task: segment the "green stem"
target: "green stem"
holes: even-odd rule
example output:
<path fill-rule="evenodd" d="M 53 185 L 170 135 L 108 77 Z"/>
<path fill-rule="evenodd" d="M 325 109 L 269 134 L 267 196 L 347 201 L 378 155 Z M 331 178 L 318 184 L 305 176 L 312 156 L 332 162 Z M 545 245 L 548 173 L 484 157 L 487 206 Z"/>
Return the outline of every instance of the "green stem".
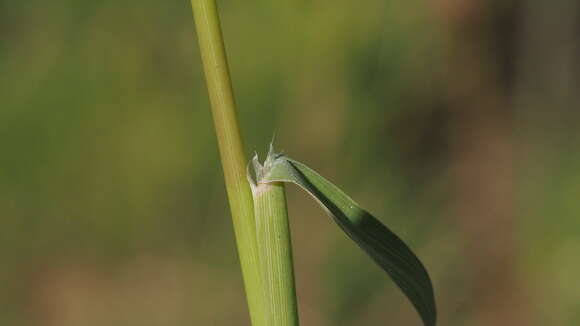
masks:
<path fill-rule="evenodd" d="M 198 38 L 211 105 L 214 122 L 232 217 L 238 250 L 250 313 L 253 325 L 261 325 L 260 321 L 263 316 L 261 298 L 260 266 L 257 245 L 252 195 L 246 176 L 246 166 L 247 162 L 237 117 L 231 83 L 217 9 L 215 0 L 191 0 Z"/>
<path fill-rule="evenodd" d="M 258 183 L 253 190 L 258 243 L 262 269 L 263 288 L 265 300 L 265 325 L 284 326 L 298 326 L 299 324 L 293 267 L 291 240 L 284 188 L 283 184 L 279 182 L 273 183 Z"/>

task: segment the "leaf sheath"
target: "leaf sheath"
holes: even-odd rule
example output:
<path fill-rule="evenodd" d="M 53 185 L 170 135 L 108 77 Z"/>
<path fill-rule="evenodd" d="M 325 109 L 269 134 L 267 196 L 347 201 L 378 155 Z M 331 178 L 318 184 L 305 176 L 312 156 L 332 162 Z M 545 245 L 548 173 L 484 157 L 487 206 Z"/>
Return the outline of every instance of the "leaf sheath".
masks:
<path fill-rule="evenodd" d="M 284 186 L 281 182 L 267 183 L 259 183 L 253 188 L 257 236 L 260 258 L 264 296 L 265 312 L 265 325 L 284 326 L 299 326 L 295 285 L 291 241 Z"/>

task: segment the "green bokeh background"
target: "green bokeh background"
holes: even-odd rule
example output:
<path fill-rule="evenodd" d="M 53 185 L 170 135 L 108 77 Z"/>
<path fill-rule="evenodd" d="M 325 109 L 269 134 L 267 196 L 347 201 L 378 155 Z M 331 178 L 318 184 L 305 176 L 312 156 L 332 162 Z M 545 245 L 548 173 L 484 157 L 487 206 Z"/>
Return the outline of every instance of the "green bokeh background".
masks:
<path fill-rule="evenodd" d="M 283 2 L 224 0 L 219 5 L 246 149 L 263 155 L 274 133 L 278 149 L 318 170 L 374 213 L 411 245 L 430 270 L 436 291 L 441 325 L 580 325 L 580 179 L 580 5 L 575 1 L 472 1 L 296 0 Z M 0 326 L 171 325 L 249 325 L 227 202 L 189 1 L 0 0 Z M 388 278 L 336 227 L 318 206 L 295 187 L 288 188 L 300 312 L 303 325 L 420 325 L 418 316 Z"/>

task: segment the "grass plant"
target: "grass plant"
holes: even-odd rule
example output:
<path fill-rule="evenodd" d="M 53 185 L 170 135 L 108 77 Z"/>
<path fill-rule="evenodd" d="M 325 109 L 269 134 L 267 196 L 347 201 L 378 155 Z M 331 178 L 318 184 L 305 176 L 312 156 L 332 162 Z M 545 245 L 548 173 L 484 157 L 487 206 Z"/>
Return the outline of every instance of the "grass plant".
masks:
<path fill-rule="evenodd" d="M 426 269 L 417 257 L 403 241 L 371 214 L 361 207 L 336 186 L 305 165 L 274 151 L 271 144 L 268 155 L 263 165 L 254 156 L 255 181 L 246 170 L 247 161 L 237 117 L 231 83 L 215 0 L 191 0 L 198 37 L 225 179 L 252 322 L 253 326 L 298 326 L 299 322 L 293 267 L 292 250 L 284 187 L 284 183 L 294 183 L 302 188 L 318 201 L 343 231 L 381 268 L 387 273 L 412 303 L 426 326 L 436 326 L 436 310 L 433 287 Z"/>

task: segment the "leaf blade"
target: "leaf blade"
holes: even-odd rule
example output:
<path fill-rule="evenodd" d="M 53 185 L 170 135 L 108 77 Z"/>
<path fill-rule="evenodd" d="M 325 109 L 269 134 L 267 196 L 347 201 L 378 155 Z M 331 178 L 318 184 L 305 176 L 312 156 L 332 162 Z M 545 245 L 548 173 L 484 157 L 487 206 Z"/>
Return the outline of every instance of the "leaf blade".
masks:
<path fill-rule="evenodd" d="M 313 170 L 305 165 L 280 154 L 271 154 L 269 168 L 262 178 L 261 182 L 290 182 L 298 185 L 315 198 L 345 233 L 383 269 L 393 280 L 411 302 L 421 317 L 425 326 L 436 326 L 436 308 L 432 283 L 426 269 L 418 258 L 400 238 L 373 216 L 361 207 L 340 189 Z"/>

